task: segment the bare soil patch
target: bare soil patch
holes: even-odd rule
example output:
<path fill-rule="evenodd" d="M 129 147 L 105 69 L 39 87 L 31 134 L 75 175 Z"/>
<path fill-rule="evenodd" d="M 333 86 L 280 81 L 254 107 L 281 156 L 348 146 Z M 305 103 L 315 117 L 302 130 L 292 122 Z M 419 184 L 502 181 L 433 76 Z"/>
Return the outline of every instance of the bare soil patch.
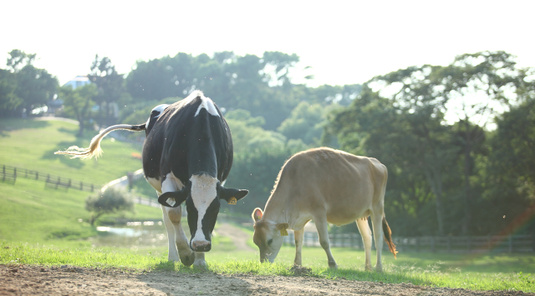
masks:
<path fill-rule="evenodd" d="M 137 272 L 118 270 L 86 268 L 67 266 L 46 267 L 40 266 L 16 265 L 0 265 L 0 295 L 219 295 L 372 295 L 452 295 L 456 296 L 475 295 L 535 295 L 521 292 L 489 291 L 472 291 L 461 289 L 435 288 L 417 286 L 410 284 L 389 284 L 359 281 L 339 280 L 330 280 L 304 276 L 284 277 L 280 276 L 230 275 L 215 274 L 210 272 L 195 274 L 186 274 L 169 271 Z"/>

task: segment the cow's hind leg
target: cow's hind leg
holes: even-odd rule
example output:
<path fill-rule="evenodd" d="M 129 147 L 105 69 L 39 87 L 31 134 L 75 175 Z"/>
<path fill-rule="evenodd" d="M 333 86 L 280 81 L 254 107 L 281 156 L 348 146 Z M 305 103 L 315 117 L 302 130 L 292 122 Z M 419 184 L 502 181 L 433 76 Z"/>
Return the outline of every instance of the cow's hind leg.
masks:
<path fill-rule="evenodd" d="M 383 240 L 383 229 L 382 222 L 383 216 L 381 215 L 376 214 L 371 216 L 372 220 L 372 224 L 374 236 L 376 252 L 377 256 L 376 269 L 377 272 L 382 272 L 382 261 L 381 256 L 382 258 Z"/>
<path fill-rule="evenodd" d="M 356 223 L 362 238 L 363 243 L 365 251 L 365 270 L 370 271 L 372 270 L 371 261 L 371 254 L 372 242 L 371 231 L 368 223 L 368 219 L 369 218 L 365 217 L 364 218 L 360 218 L 356 220 Z"/>
<path fill-rule="evenodd" d="M 294 262 L 294 265 L 301 266 L 302 264 L 302 258 L 301 253 L 302 255 L 302 249 L 304 234 L 304 227 L 303 229 L 297 230 L 294 231 L 294 235 L 296 251 Z"/>
<path fill-rule="evenodd" d="M 182 228 L 181 223 L 181 207 L 173 208 L 162 206 L 162 210 L 164 214 L 164 222 L 167 230 L 169 243 L 169 252 L 168 259 L 171 261 L 178 261 L 178 257 L 180 257 L 180 261 L 186 266 L 190 266 L 194 262 L 195 258 L 194 252 L 190 249 L 187 238 Z"/>
<path fill-rule="evenodd" d="M 330 268 L 337 268 L 337 265 L 333 256 L 330 249 L 330 244 L 328 232 L 328 224 L 325 218 L 321 219 L 322 218 L 318 219 L 314 219 L 318 233 L 320 244 L 321 246 L 324 250 L 325 251 L 328 258 L 328 264 Z"/>

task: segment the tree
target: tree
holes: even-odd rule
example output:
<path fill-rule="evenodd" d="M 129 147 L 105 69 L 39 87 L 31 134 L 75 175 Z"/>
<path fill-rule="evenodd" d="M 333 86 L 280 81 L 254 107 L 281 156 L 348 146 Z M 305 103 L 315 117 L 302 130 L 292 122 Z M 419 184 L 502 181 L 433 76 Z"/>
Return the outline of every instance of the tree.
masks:
<path fill-rule="evenodd" d="M 532 93 L 528 98 L 524 97 L 524 102 L 499 116 L 497 120 L 498 127 L 490 141 L 492 152 L 489 159 L 487 180 L 486 201 L 493 203 L 492 214 L 482 219 L 488 224 L 495 224 L 499 221 L 505 220 L 509 224 L 514 222 L 514 217 L 523 217 L 529 220 L 530 210 L 532 215 L 535 209 L 535 97 Z M 535 232 L 535 224 L 531 223 L 533 232 Z"/>
<path fill-rule="evenodd" d="M 448 129 L 440 124 L 442 118 L 433 116 L 436 110 L 432 108 L 423 106 L 413 110 L 406 105 L 402 105 L 394 100 L 381 97 L 377 92 L 373 92 L 369 87 L 364 87 L 363 92 L 349 107 L 336 112 L 329 125 L 327 132 L 337 134 L 341 149 L 358 154 L 376 157 L 389 168 L 389 191 L 397 191 L 397 204 L 402 210 L 420 213 L 424 210 L 416 203 L 412 203 L 413 208 L 407 208 L 410 204 L 406 203 L 408 197 L 422 198 L 429 201 L 426 189 L 422 188 L 422 184 L 427 184 L 434 196 L 436 229 L 432 229 L 433 224 L 427 224 L 428 229 L 422 229 L 421 234 L 437 232 L 443 234 L 447 231 L 445 223 L 446 219 L 444 184 L 449 167 L 455 155 L 455 149 L 450 142 Z M 413 195 L 407 195 L 407 189 L 418 185 L 420 189 L 411 189 Z M 411 91 L 419 91 L 414 87 Z M 400 183 L 400 179 L 407 180 Z M 395 184 L 403 187 L 394 187 Z M 398 182 L 393 183 L 392 178 Z"/>
<path fill-rule="evenodd" d="M 56 93 L 58 82 L 56 78 L 49 74 L 46 70 L 35 68 L 32 64 L 37 54 L 27 54 L 20 50 L 12 50 L 9 54 L 10 56 L 7 61 L 7 64 L 11 69 L 15 76 L 16 83 L 15 96 L 13 96 L 8 100 L 13 103 L 14 97 L 16 97 L 20 99 L 24 108 L 25 115 L 30 115 L 32 110 L 46 105 L 48 101 L 52 100 Z"/>
<path fill-rule="evenodd" d="M 16 94 L 16 78 L 14 74 L 6 70 L 0 69 L 0 115 L 5 116 L 12 116 L 22 109 L 23 102 Z"/>
<path fill-rule="evenodd" d="M 98 218 L 105 214 L 111 214 L 123 211 L 133 211 L 134 206 L 132 200 L 127 193 L 118 189 L 112 187 L 108 187 L 104 192 L 100 192 L 96 195 L 90 196 L 86 199 L 85 209 L 91 213 L 90 224 L 93 226 Z"/>
<path fill-rule="evenodd" d="M 91 67 L 91 74 L 88 75 L 89 80 L 96 85 L 98 90 L 98 95 L 94 99 L 99 107 L 97 120 L 101 126 L 113 124 L 118 116 L 118 108 L 117 104 L 124 90 L 123 85 L 124 80 L 123 75 L 119 74 L 116 70 L 110 59 L 107 57 L 100 58 L 96 55 Z"/>
<path fill-rule="evenodd" d="M 514 104 L 516 97 L 515 92 L 525 84 L 523 72 L 518 70 L 513 56 L 503 51 L 492 52 L 487 51 L 471 54 L 458 55 L 450 66 L 438 69 L 431 77 L 444 87 L 436 95 L 445 98 L 445 106 L 448 110 L 449 121 L 456 121 L 455 125 L 457 141 L 457 145 L 461 148 L 460 155 L 463 162 L 462 174 L 463 178 L 463 188 L 462 193 L 464 204 L 463 209 L 464 213 L 462 233 L 466 235 L 471 232 L 470 225 L 473 225 L 473 208 L 476 203 L 475 199 L 477 195 L 472 192 L 473 188 L 471 180 L 476 172 L 475 158 L 487 152 L 484 146 L 485 138 L 484 130 L 491 123 L 494 117 L 508 107 Z"/>
<path fill-rule="evenodd" d="M 60 90 L 59 98 L 63 100 L 65 108 L 65 114 L 74 116 L 79 123 L 79 127 L 78 136 L 82 136 L 91 114 L 91 108 L 94 104 L 94 99 L 98 93 L 97 86 L 93 84 L 89 84 L 78 88 L 73 89 L 69 86 L 63 86 Z"/>
<path fill-rule="evenodd" d="M 325 123 L 325 117 L 326 109 L 318 104 L 310 104 L 303 101 L 296 106 L 292 111 L 289 117 L 285 119 L 277 129 L 277 131 L 284 135 L 287 139 L 300 139 L 307 144 L 318 144 L 323 131 L 323 126 Z"/>
<path fill-rule="evenodd" d="M 11 51 L 10 50 L 6 65 L 13 70 L 11 71 L 13 72 L 17 72 L 27 65 L 31 65 L 35 59 L 36 58 L 36 54 L 28 54 L 23 51 L 16 49 L 15 49 Z"/>

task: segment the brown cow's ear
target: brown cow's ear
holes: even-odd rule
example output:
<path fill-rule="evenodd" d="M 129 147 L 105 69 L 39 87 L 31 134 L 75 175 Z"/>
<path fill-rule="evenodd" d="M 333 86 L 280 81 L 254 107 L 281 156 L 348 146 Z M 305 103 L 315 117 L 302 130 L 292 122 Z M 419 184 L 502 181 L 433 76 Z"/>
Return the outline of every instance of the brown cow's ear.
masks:
<path fill-rule="evenodd" d="M 252 219 L 253 217 L 254 222 L 257 222 L 262 219 L 263 213 L 263 211 L 259 208 L 255 208 L 252 214 Z"/>
<path fill-rule="evenodd" d="M 288 223 L 280 223 L 276 225 L 277 228 L 280 232 L 281 236 L 288 236 L 287 227 L 288 229 L 289 225 Z"/>

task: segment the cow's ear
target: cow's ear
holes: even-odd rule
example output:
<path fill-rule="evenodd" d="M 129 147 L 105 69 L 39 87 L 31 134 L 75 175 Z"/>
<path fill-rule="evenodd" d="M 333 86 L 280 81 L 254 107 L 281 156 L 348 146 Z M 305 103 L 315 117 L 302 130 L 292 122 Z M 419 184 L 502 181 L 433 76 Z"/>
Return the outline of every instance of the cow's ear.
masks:
<path fill-rule="evenodd" d="M 263 211 L 259 208 L 255 208 L 252 214 L 252 219 L 253 217 L 254 222 L 257 222 L 262 219 L 263 213 Z"/>
<path fill-rule="evenodd" d="M 280 223 L 276 225 L 277 228 L 280 232 L 281 236 L 288 236 L 288 234 L 287 230 L 289 226 L 289 224 L 287 223 Z"/>
<path fill-rule="evenodd" d="M 225 188 L 219 185 L 218 190 L 218 195 L 220 199 L 222 199 L 226 200 L 228 204 L 232 205 L 236 205 L 237 201 L 241 199 L 247 195 L 249 191 L 245 189 L 241 189 Z"/>
<path fill-rule="evenodd" d="M 182 190 L 174 192 L 166 192 L 159 196 L 158 201 L 161 204 L 168 207 L 177 207 L 181 205 L 187 198 L 189 195 L 189 189 L 186 187 L 182 189 Z M 173 204 L 169 204 L 168 201 L 172 203 Z"/>

